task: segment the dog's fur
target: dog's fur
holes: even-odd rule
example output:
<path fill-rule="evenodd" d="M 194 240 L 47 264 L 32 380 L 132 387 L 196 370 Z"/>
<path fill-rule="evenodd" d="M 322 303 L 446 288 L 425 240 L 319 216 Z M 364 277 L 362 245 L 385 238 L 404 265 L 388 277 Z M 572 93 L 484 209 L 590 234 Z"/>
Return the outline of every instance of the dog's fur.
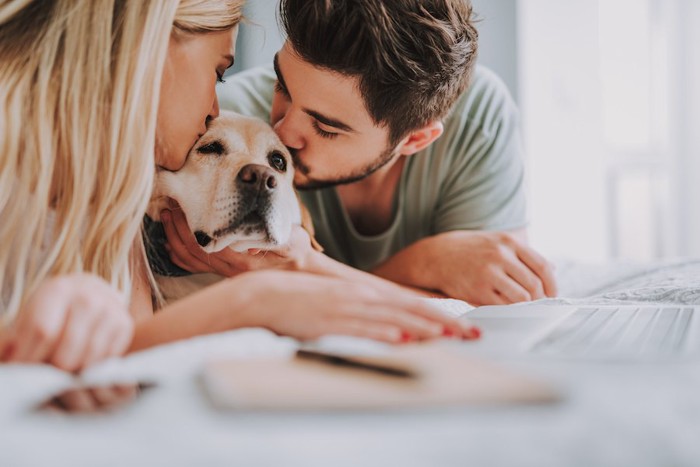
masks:
<path fill-rule="evenodd" d="M 148 210 L 148 217 L 157 224 L 162 210 L 169 207 L 169 198 L 175 199 L 184 212 L 190 227 L 202 249 L 208 253 L 218 252 L 228 247 L 242 253 L 250 249 L 275 249 L 288 242 L 293 224 L 300 224 L 309 232 L 314 248 L 321 249 L 314 239 L 310 216 L 300 203 L 293 187 L 294 171 L 290 154 L 269 125 L 261 120 L 223 111 L 220 116 L 210 122 L 207 131 L 193 147 L 183 167 L 178 172 L 158 171 L 154 192 Z M 171 278 L 157 276 L 163 295 L 169 300 L 185 296 L 221 278 L 212 274 Z M 179 276 L 183 274 L 171 274 L 155 268 L 162 275 Z M 151 265 L 155 264 L 151 253 Z"/>

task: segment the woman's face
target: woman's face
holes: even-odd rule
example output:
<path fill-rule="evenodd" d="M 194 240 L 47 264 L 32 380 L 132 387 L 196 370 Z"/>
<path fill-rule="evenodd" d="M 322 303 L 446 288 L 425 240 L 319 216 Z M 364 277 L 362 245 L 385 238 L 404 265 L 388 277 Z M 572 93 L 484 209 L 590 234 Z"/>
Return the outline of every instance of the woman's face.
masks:
<path fill-rule="evenodd" d="M 198 34 L 177 38 L 171 38 L 163 75 L 158 113 L 155 155 L 156 165 L 167 170 L 176 171 L 182 167 L 191 148 L 206 130 L 207 119 L 218 117 L 219 109 L 215 87 L 227 68 L 233 64 L 235 45 L 238 27 L 231 30 L 204 34 Z"/>

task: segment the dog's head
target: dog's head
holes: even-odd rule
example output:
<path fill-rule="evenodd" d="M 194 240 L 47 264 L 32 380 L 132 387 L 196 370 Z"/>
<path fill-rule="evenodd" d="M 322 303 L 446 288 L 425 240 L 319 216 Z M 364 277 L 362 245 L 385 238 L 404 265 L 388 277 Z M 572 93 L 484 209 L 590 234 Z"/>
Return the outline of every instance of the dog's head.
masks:
<path fill-rule="evenodd" d="M 240 252 L 252 248 L 270 249 L 288 242 L 292 225 L 301 223 L 301 209 L 293 187 L 294 170 L 289 152 L 268 124 L 260 120 L 222 111 L 219 117 L 210 122 L 208 129 L 192 149 L 184 166 L 178 172 L 158 171 L 155 188 L 148 212 L 150 218 L 158 222 L 161 210 L 167 207 L 168 197 L 179 203 L 200 246 L 208 253 L 219 251 L 228 246 Z"/>

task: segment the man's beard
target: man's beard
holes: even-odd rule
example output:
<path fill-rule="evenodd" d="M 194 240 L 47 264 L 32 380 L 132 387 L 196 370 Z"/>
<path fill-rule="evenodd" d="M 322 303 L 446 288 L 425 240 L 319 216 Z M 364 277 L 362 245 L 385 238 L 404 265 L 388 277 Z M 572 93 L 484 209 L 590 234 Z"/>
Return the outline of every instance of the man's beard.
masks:
<path fill-rule="evenodd" d="M 390 147 L 383 152 L 372 162 L 363 168 L 345 176 L 339 176 L 335 178 L 323 180 L 308 178 L 301 184 L 295 184 L 295 188 L 299 190 L 305 190 L 320 189 L 340 185 L 353 183 L 364 179 L 383 167 L 393 160 L 396 153 L 394 148 Z M 307 176 L 311 169 L 300 161 L 295 150 L 290 148 L 291 155 L 296 170 Z"/>

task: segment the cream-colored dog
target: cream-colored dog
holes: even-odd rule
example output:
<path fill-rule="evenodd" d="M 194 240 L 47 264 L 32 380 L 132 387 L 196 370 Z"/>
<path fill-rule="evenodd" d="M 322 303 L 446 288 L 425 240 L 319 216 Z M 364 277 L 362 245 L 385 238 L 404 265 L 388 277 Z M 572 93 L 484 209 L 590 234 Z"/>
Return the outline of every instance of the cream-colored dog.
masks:
<path fill-rule="evenodd" d="M 293 225 L 300 224 L 309 231 L 314 248 L 321 249 L 313 238 L 313 231 L 308 213 L 300 203 L 293 186 L 294 171 L 290 154 L 269 125 L 261 120 L 247 117 L 231 112 L 222 111 L 219 117 L 210 122 L 208 129 L 192 149 L 184 166 L 176 172 L 162 170 L 157 173 L 154 192 L 148 210 L 148 217 L 158 224 L 161 210 L 168 208 L 168 198 L 176 200 L 184 212 L 189 226 L 202 249 L 208 253 L 214 253 L 228 247 L 242 253 L 250 249 L 276 249 L 288 242 Z M 161 261 L 160 267 L 154 267 L 163 295 L 169 300 L 180 298 L 222 278 L 213 274 L 199 274 L 193 275 L 171 274 Z M 151 251 L 151 264 L 154 265 L 154 255 Z M 164 258 L 162 251 L 157 256 Z"/>

